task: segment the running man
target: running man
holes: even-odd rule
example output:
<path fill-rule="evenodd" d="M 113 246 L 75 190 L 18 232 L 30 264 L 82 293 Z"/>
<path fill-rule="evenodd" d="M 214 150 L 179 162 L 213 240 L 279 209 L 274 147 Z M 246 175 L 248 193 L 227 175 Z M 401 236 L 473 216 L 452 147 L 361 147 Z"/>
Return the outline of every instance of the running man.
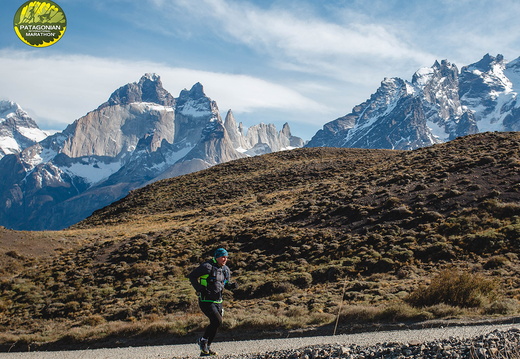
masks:
<path fill-rule="evenodd" d="M 215 253 L 213 258 L 203 263 L 191 272 L 189 276 L 190 281 L 197 293 L 199 300 L 199 305 L 203 313 L 209 318 L 210 322 L 205 331 L 204 335 L 197 340 L 201 351 L 200 355 L 203 356 L 217 355 L 217 353 L 211 350 L 210 346 L 218 330 L 222 323 L 222 317 L 223 313 L 222 304 L 223 301 L 222 294 L 224 288 L 230 290 L 238 289 L 237 283 L 230 283 L 231 274 L 229 269 L 226 265 L 228 258 L 228 252 L 223 248 L 218 248 Z"/>

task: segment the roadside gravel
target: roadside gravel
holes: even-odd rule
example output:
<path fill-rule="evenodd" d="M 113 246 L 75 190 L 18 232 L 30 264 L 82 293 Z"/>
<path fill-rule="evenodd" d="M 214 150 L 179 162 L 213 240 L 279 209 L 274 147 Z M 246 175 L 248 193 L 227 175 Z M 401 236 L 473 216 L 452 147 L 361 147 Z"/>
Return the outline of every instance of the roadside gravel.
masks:
<path fill-rule="evenodd" d="M 324 348 L 331 345 L 335 345 L 346 350 L 350 346 L 354 345 L 364 347 L 384 343 L 396 343 L 416 345 L 420 343 L 450 339 L 454 341 L 486 335 L 494 331 L 505 331 L 512 330 L 516 332 L 520 331 L 520 324 L 502 324 L 495 325 L 457 326 L 438 328 L 387 331 L 329 336 L 279 339 L 274 339 L 226 342 L 217 342 L 213 344 L 212 349 L 218 351 L 225 359 L 240 358 L 263 358 L 262 353 L 270 353 L 269 358 L 276 358 L 271 352 L 293 350 L 313 346 L 320 346 Z M 180 345 L 137 347 L 70 351 L 52 352 L 10 353 L 0 353 L 0 359 L 110 359 L 151 359 L 194 358 L 198 357 L 199 352 L 196 344 Z M 277 357 L 286 358 L 290 355 L 286 352 L 281 354 Z"/>

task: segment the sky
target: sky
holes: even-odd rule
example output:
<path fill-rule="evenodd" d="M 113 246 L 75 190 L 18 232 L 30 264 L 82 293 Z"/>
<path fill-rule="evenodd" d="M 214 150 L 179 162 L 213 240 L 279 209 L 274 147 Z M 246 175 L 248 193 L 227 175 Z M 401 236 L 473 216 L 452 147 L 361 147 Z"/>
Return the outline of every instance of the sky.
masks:
<path fill-rule="evenodd" d="M 2 0 L 0 11 L 0 99 L 17 102 L 44 130 L 59 131 L 105 102 L 116 89 L 128 83 L 136 82 L 146 73 L 158 73 L 165 88 L 175 97 L 198 82 L 203 84 L 206 95 L 216 101 L 223 117 L 231 108 L 237 121 L 248 127 L 261 122 L 276 124 L 279 130 L 286 121 L 293 135 L 309 140 L 326 123 L 351 112 L 353 107 L 367 100 L 378 88 L 385 77 L 397 77 L 410 81 L 414 72 L 444 59 L 460 67 L 477 62 L 486 54 L 502 54 L 509 62 L 520 56 L 520 1 L 508 0 L 319 0 L 54 0 L 66 12 L 67 30 L 58 42 L 48 47 L 34 48 L 20 41 L 13 30 L 13 15 L 26 0 Z"/>

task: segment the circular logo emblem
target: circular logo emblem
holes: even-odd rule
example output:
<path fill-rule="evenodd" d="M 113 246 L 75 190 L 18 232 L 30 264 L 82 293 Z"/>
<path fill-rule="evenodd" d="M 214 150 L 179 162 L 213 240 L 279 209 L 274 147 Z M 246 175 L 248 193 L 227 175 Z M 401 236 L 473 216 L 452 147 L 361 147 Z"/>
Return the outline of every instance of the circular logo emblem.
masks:
<path fill-rule="evenodd" d="M 51 1 L 27 1 L 17 11 L 14 18 L 14 30 L 20 40 L 29 45 L 35 47 L 44 47 L 52 45 L 59 41 L 65 32 L 67 24 L 65 14 L 61 8 L 55 3 Z"/>

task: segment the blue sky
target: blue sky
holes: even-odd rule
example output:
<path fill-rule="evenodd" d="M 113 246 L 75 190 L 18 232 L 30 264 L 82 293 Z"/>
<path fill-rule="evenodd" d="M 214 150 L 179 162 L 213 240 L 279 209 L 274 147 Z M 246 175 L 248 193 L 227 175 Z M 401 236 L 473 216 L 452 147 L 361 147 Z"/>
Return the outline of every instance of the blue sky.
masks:
<path fill-rule="evenodd" d="M 326 123 L 348 113 L 375 92 L 385 77 L 400 77 L 409 81 L 416 70 L 432 65 L 435 60 L 446 59 L 460 67 L 479 61 L 487 52 L 492 55 L 503 54 L 508 61 L 520 57 L 520 0 L 481 1 L 475 0 L 303 0 L 299 1 L 253 0 L 56 0 L 67 16 L 67 31 L 60 41 L 49 47 L 33 48 L 21 42 L 13 32 L 13 16 L 24 0 L 2 0 L 0 11 L 0 97 L 19 103 L 44 130 L 60 130 L 106 101 L 113 91 L 124 84 L 137 81 L 144 73 L 151 72 L 159 74 L 164 86 L 174 97 L 197 82 L 202 82 L 207 95 L 216 101 L 223 116 L 231 108 L 237 120 L 247 126 L 260 122 L 276 124 L 280 130 L 283 123 L 289 122 L 293 134 L 308 140 Z"/>

